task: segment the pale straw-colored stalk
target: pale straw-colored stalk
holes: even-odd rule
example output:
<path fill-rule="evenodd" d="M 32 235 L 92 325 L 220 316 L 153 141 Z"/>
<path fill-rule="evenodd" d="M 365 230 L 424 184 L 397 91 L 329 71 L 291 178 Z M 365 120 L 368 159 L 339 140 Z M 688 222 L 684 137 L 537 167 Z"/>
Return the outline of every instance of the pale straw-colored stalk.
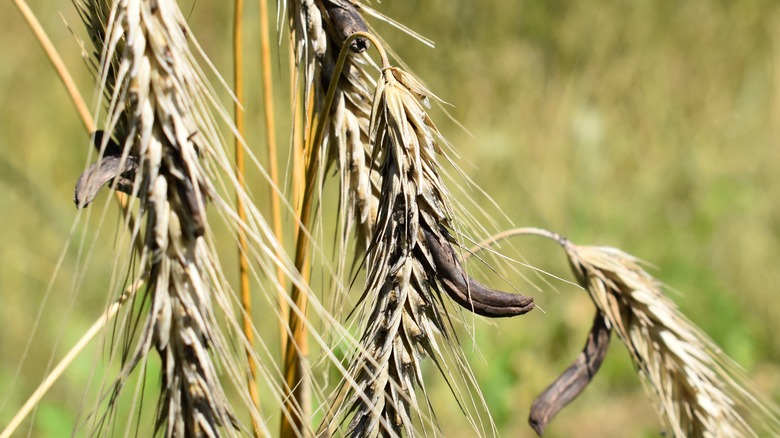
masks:
<path fill-rule="evenodd" d="M 15 4 L 35 35 L 64 85 L 87 131 L 91 133 L 95 131 L 95 127 L 94 122 L 86 104 L 78 91 L 78 89 L 69 72 L 54 46 L 41 25 L 27 4 L 24 0 L 13 0 Z"/>
<path fill-rule="evenodd" d="M 93 325 L 89 328 L 60 361 L 52 369 L 44 380 L 33 393 L 0 433 L 0 438 L 10 438 L 22 422 L 48 391 L 59 379 L 77 357 L 95 337 L 99 335 L 110 321 L 114 318 L 124 304 L 136 294 L 146 281 L 147 275 L 141 275 L 134 283 L 127 287 L 122 295 L 112 303 Z"/>
<path fill-rule="evenodd" d="M 429 105 L 429 94 L 415 78 L 399 69 L 390 68 L 384 55 L 381 80 L 375 81 L 366 68 L 377 68 L 364 53 L 369 40 L 382 52 L 384 46 L 364 32 L 366 27 L 354 3 L 341 0 L 329 0 L 320 2 L 298 1 L 287 2 L 297 63 L 311 104 L 306 108 L 315 114 L 319 126 L 308 153 L 307 190 L 320 180 L 322 156 L 339 170 L 339 233 L 336 279 L 342 279 L 347 238 L 356 230 L 356 257 L 366 252 L 368 283 L 364 295 L 364 305 L 373 309 L 360 312 L 368 323 L 351 365 L 320 428 L 321 433 L 335 434 L 336 424 L 349 413 L 354 413 L 345 433 L 355 436 L 405 432 L 412 434 L 416 423 L 431 421 L 417 403 L 415 388 L 424 388 L 418 361 L 422 355 L 431 355 L 447 380 L 458 375 L 471 384 L 470 373 L 455 343 L 449 336 L 448 319 L 441 293 L 459 290 L 458 304 L 484 315 L 497 310 L 481 301 L 475 307 L 468 288 L 472 285 L 482 293 L 487 289 L 465 276 L 451 247 L 452 202 L 440 178 L 437 157 L 444 154 L 440 145 L 445 143 L 421 104 Z M 529 311 L 533 306 L 528 298 L 512 296 L 504 317 Z M 449 348 L 443 353 L 432 335 L 440 331 Z M 397 314 L 389 322 L 381 318 L 389 305 Z M 509 295 L 490 290 L 489 297 L 505 299 Z M 302 202 L 307 203 L 315 192 L 306 190 Z M 345 50 L 357 53 L 342 61 Z M 451 371 L 449 363 L 455 363 L 459 369 Z M 322 85 L 331 84 L 325 95 Z M 389 281 L 398 276 L 395 286 Z"/>
<path fill-rule="evenodd" d="M 308 130 L 308 134 L 303 192 L 298 216 L 299 224 L 296 234 L 295 267 L 302 275 L 304 281 L 308 282 L 310 273 L 310 228 L 314 220 L 312 207 L 321 176 L 321 164 L 322 146 L 328 122 L 328 109 L 332 105 L 337 88 L 336 81 L 331 81 L 321 106 L 327 110 L 310 120 L 316 120 L 315 129 Z M 296 313 L 290 313 L 288 322 L 290 337 L 285 346 L 284 356 L 286 389 L 290 393 L 286 400 L 286 414 L 281 423 L 281 435 L 286 437 L 304 430 L 304 420 L 310 416 L 310 386 L 305 369 L 308 361 L 308 337 L 300 316 Z M 305 317 L 308 297 L 299 285 L 293 285 L 290 298 L 301 311 Z M 335 74 L 339 74 L 347 59 L 348 49 L 342 48 L 334 68 Z M 348 37 L 347 41 L 370 38 L 370 34 L 361 35 L 357 34 Z M 380 55 L 386 63 L 386 55 L 380 47 Z M 309 105 L 307 112 L 311 112 L 314 107 Z M 315 94 L 309 93 L 310 97 L 314 98 Z"/>

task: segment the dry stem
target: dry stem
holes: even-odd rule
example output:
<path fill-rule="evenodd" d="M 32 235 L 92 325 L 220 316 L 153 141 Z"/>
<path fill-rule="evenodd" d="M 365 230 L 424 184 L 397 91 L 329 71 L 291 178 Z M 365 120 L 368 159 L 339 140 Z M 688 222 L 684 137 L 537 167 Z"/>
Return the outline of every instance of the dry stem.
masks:
<path fill-rule="evenodd" d="M 306 380 L 305 365 L 308 355 L 308 343 L 306 329 L 300 315 L 306 315 L 308 297 L 295 283 L 289 296 L 300 312 L 290 312 L 288 322 L 288 334 L 290 338 L 286 345 L 283 362 L 285 371 L 285 407 L 280 428 L 280 437 L 291 437 L 302 433 L 309 427 L 304 423 L 309 417 L 309 385 Z M 362 32 L 356 32 L 346 40 L 339 55 L 334 75 L 327 92 L 321 116 L 317 121 L 316 130 L 308 151 L 308 162 L 306 168 L 305 183 L 300 212 L 294 263 L 295 267 L 302 275 L 304 282 L 309 283 L 309 274 L 310 226 L 312 219 L 312 206 L 320 164 L 320 148 L 329 110 L 332 104 L 339 76 L 347 56 L 351 51 L 348 47 L 350 42 L 360 38 L 372 40 L 379 53 L 384 66 L 388 65 L 386 54 L 373 36 Z"/>
<path fill-rule="evenodd" d="M 242 22 L 243 16 L 243 0 L 235 0 L 233 45 L 234 49 L 234 83 L 235 103 L 234 109 L 235 125 L 237 133 L 235 144 L 236 175 L 241 193 L 245 191 L 245 169 L 243 143 L 245 128 L 245 116 L 243 108 L 244 83 L 243 78 Z M 242 327 L 247 343 L 245 352 L 248 366 L 247 385 L 252 402 L 260 413 L 260 402 L 256 379 L 257 375 L 256 365 L 253 359 L 254 339 L 252 320 L 252 305 L 250 285 L 248 256 L 249 250 L 245 231 L 242 226 L 238 226 L 240 292 L 243 311 L 242 316 Z M 236 209 L 239 219 L 242 224 L 247 222 L 247 215 L 242 196 L 238 194 L 236 198 Z M 256 438 L 262 435 L 258 417 L 251 415 L 253 426 L 253 433 Z"/>
<path fill-rule="evenodd" d="M 0 438 L 9 438 L 42 398 L 84 349 L 117 313 L 125 302 L 136 294 L 137 290 L 141 288 L 148 277 L 148 272 L 137 279 L 132 285 L 128 286 L 122 294 L 84 334 L 52 370 L 19 410 L 0 434 Z"/>

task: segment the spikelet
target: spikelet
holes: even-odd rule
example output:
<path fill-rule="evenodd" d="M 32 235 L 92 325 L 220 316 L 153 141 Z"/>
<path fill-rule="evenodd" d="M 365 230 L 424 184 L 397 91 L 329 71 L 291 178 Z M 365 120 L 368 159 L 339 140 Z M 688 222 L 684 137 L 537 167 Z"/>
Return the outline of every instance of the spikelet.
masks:
<path fill-rule="evenodd" d="M 607 247 L 579 246 L 563 241 L 572 268 L 581 285 L 585 288 L 608 324 L 627 347 L 639 373 L 645 378 L 659 402 L 660 413 L 674 437 L 744 437 L 780 435 L 780 419 L 777 408 L 751 387 L 743 372 L 697 327 L 684 317 L 673 302 L 662 294 L 660 284 L 639 266 L 637 259 L 619 250 Z"/>
<path fill-rule="evenodd" d="M 143 242 L 139 265 L 150 274 L 146 300 L 150 306 L 141 317 L 142 328 L 134 349 L 127 359 L 112 392 L 109 407 L 113 405 L 130 374 L 147 359 L 153 347 L 158 352 L 162 363 L 161 392 L 157 409 L 157 430 L 166 436 L 183 437 L 216 436 L 235 433 L 236 422 L 219 381 L 215 356 L 227 361 L 232 360 L 212 310 L 214 296 L 222 281 L 214 250 L 207 242 L 206 200 L 214 196 L 214 190 L 200 161 L 202 155 L 210 156 L 217 142 L 213 122 L 207 110 L 209 97 L 189 48 L 186 22 L 174 0 L 83 0 L 79 7 L 93 42 L 101 56 L 99 75 L 106 93 L 110 96 L 106 132 L 113 134 L 121 148 L 122 159 L 136 161 L 137 167 L 130 192 L 137 198 L 141 228 L 136 230 Z"/>

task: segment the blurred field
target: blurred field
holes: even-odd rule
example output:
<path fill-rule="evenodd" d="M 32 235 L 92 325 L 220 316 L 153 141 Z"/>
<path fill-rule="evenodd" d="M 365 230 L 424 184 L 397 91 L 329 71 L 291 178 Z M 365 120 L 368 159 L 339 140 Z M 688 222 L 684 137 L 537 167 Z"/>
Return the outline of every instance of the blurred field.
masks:
<path fill-rule="evenodd" d="M 432 113 L 438 125 L 461 156 L 461 167 L 500 205 L 507 218 L 486 207 L 504 229 L 512 224 L 548 227 L 579 243 L 613 245 L 648 261 L 685 313 L 745 368 L 763 390 L 780 400 L 780 194 L 780 3 L 767 0 L 744 2 L 695 0 L 643 2 L 507 1 L 428 0 L 381 3 L 373 6 L 437 42 L 432 50 L 383 24 L 376 25 L 386 40 L 439 97 L 453 106 L 447 109 L 471 136 L 439 110 Z M 115 230 L 122 225 L 112 203 L 99 236 L 81 226 L 74 228 L 73 186 L 86 161 L 86 136 L 69 100 L 35 40 L 10 2 L 0 4 L 0 232 L 0 285 L 5 303 L 0 307 L 0 424 L 5 424 L 43 377 L 51 359 L 57 360 L 98 316 L 107 301 Z M 583 345 L 594 309 L 583 293 L 557 280 L 532 279 L 541 293 L 519 277 L 508 279 L 524 292 L 534 295 L 545 311 L 491 325 L 475 321 L 476 348 L 465 331 L 461 336 L 500 433 L 505 436 L 533 436 L 525 421 L 533 398 L 567 366 Z M 659 436 L 660 425 L 622 346 L 614 339 L 606 364 L 586 392 L 554 421 L 545 436 Z M 102 356 L 93 347 L 48 394 L 26 430 L 33 436 L 61 436 L 71 431 L 75 414 L 92 405 L 84 387 L 93 392 L 101 382 Z M 94 91 L 77 44 L 59 14 L 81 35 L 81 22 L 69 2 L 29 2 L 57 46 L 89 103 Z M 224 2 L 182 1 L 198 38 L 225 76 L 230 78 L 230 11 Z M 473 435 L 432 367 L 427 384 L 445 437 Z M 529 263 L 571 280 L 563 255 L 553 245 L 528 238 L 513 241 L 513 246 Z M 258 94 L 249 97 L 250 144 L 262 144 Z M 256 5 L 248 5 L 248 55 L 257 54 Z M 224 250 L 226 273 L 233 276 L 234 249 L 227 238 Z M 101 195 L 90 223 L 95 225 L 107 198 Z M 283 105 L 289 89 L 280 82 L 276 98 Z M 258 60 L 252 57 L 246 74 L 257 74 Z M 276 73 L 286 72 L 286 58 L 280 55 Z M 479 206 L 490 203 L 474 191 Z M 279 141 L 289 140 L 282 126 Z"/>

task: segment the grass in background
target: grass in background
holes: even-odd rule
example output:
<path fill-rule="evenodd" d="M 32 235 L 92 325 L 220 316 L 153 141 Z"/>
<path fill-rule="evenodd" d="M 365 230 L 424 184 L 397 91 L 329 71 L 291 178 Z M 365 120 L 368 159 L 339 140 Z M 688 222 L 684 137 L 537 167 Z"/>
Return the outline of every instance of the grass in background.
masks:
<path fill-rule="evenodd" d="M 780 148 L 780 6 L 770 1 L 738 2 L 707 1 L 632 3 L 613 1 L 594 6 L 572 1 L 479 1 L 383 2 L 381 10 L 438 43 L 434 51 L 382 27 L 383 35 L 437 95 L 454 106 L 448 110 L 474 135 L 473 139 L 439 113 L 436 122 L 461 155 L 466 172 L 501 205 L 514 224 L 547 226 L 579 242 L 610 244 L 627 250 L 660 268 L 651 272 L 682 294 L 673 296 L 684 312 L 750 372 L 760 386 L 780 399 L 780 301 L 776 300 L 780 279 L 775 260 L 780 251 Z M 38 310 L 73 221 L 72 186 L 83 167 L 86 138 L 75 115 L 67 99 L 37 45 L 9 2 L 0 5 L 0 118 L 0 204 L 6 213 L 0 216 L 0 287 L 6 300 L 0 314 L 0 386 L 11 390 L 0 399 L 0 424 L 5 422 L 40 380 L 51 356 L 57 357 L 99 315 L 106 301 L 111 244 L 99 245 L 85 278 L 96 279 L 71 296 L 77 246 L 71 246 L 39 319 Z M 531 436 L 525 419 L 534 396 L 566 366 L 579 350 L 592 317 L 592 306 L 583 293 L 554 281 L 557 291 L 533 294 L 546 313 L 535 312 L 520 320 L 476 324 L 477 351 L 464 346 L 500 430 L 506 436 Z M 614 347 L 597 379 L 573 405 L 551 424 L 546 436 L 655 436 L 660 427 L 625 354 Z M 86 356 L 47 397 L 32 426 L 34 436 L 59 436 L 53 424 L 72 419 L 96 359 Z M 230 71 L 230 11 L 220 3 L 197 1 L 189 21 L 220 71 Z M 91 86 L 74 40 L 51 7 L 58 8 L 74 28 L 79 22 L 70 3 L 30 2 L 88 97 Z M 544 244 L 513 243 L 535 265 L 570 279 L 564 258 Z M 436 404 L 445 436 L 470 436 L 455 406 Z M 258 96 L 247 96 L 250 145 L 262 136 Z M 121 225 L 119 215 L 111 215 L 100 236 L 109 243 Z M 15 373 L 36 319 L 40 322 L 20 376 Z M 430 395 L 448 400 L 447 388 L 435 378 L 426 381 Z M 257 76 L 259 61 L 248 57 L 246 76 Z M 286 103 L 286 86 L 278 83 L 277 99 Z M 246 35 L 257 35 L 256 21 L 247 21 Z M 259 45 L 251 37 L 247 42 L 248 54 Z M 222 264 L 235 267 L 228 255 Z"/>

